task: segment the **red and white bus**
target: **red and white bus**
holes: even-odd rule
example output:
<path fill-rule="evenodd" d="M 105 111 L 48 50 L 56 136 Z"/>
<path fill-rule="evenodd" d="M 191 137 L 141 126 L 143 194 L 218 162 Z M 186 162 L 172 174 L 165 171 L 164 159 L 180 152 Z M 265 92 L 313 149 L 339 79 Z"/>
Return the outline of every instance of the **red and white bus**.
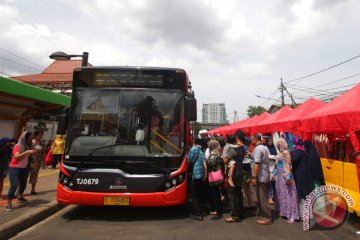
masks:
<path fill-rule="evenodd" d="M 167 206 L 184 204 L 186 200 L 187 190 L 186 158 L 191 139 L 189 121 L 196 121 L 196 100 L 192 91 L 188 77 L 184 70 L 172 68 L 126 67 L 82 67 L 74 70 L 71 107 L 65 111 L 59 123 L 58 134 L 66 134 L 66 146 L 64 159 L 61 164 L 57 192 L 57 199 L 60 203 L 98 206 L 107 205 L 140 206 Z"/>

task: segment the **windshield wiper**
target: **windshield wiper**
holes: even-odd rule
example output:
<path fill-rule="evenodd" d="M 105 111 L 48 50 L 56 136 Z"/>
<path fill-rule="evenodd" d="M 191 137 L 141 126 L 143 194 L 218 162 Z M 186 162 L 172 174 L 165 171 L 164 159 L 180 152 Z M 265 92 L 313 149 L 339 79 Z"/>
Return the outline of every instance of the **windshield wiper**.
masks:
<path fill-rule="evenodd" d="M 144 161 L 139 161 L 123 160 L 121 161 L 117 160 L 116 162 L 131 164 L 143 164 L 154 168 L 155 169 L 160 170 L 168 180 L 170 179 L 170 175 L 171 171 L 169 169 L 161 167 L 157 165 L 150 162 Z M 112 160 L 111 162 L 113 162 Z"/>
<path fill-rule="evenodd" d="M 156 169 L 161 170 L 164 174 L 164 175 L 168 180 L 170 177 L 170 171 L 169 169 L 163 168 L 161 167 L 146 161 L 137 161 L 134 163 L 139 163 L 147 165 Z"/>
<path fill-rule="evenodd" d="M 103 149 L 116 146 L 125 144 L 133 142 L 135 142 L 135 140 L 131 140 L 131 141 L 122 142 L 113 144 L 100 147 L 94 148 L 86 157 L 81 159 L 80 163 L 78 164 L 77 168 L 71 176 L 72 179 L 75 175 L 80 169 L 83 164 L 84 164 L 85 160 L 88 160 L 92 155 L 93 154 L 97 151 L 101 149 Z"/>

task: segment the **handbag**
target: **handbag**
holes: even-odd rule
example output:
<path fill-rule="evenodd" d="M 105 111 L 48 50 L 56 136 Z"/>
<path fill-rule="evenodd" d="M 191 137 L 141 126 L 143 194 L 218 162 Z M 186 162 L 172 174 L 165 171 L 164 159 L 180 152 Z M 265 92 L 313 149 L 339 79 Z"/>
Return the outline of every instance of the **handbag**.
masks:
<path fill-rule="evenodd" d="M 211 171 L 208 173 L 208 177 L 209 185 L 217 185 L 223 182 L 223 177 L 224 179 L 221 169 L 220 169 L 216 171 Z"/>
<path fill-rule="evenodd" d="M 52 154 L 50 150 L 49 150 L 46 156 L 45 161 L 45 166 L 53 165 L 52 164 Z"/>

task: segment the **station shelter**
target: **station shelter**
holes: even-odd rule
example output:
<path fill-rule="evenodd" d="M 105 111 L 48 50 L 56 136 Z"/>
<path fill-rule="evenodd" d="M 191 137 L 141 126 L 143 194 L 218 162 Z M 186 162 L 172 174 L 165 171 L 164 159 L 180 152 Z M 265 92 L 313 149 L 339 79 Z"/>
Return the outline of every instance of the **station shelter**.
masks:
<path fill-rule="evenodd" d="M 12 137 L 18 139 L 22 132 L 24 131 L 29 120 L 42 113 L 57 110 L 61 111 L 65 107 L 69 107 L 71 99 L 69 96 L 57 93 L 38 87 L 12 79 L 6 78 L 0 76 L 0 137 Z"/>

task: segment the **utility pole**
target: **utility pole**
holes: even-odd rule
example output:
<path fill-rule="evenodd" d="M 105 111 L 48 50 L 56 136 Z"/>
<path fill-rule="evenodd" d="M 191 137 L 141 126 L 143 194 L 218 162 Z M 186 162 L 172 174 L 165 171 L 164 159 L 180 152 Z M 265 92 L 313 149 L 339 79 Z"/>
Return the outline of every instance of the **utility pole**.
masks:
<path fill-rule="evenodd" d="M 285 104 L 284 99 L 284 87 L 282 77 L 281 79 L 281 84 L 279 89 L 281 93 L 282 106 L 286 105 Z"/>
<path fill-rule="evenodd" d="M 234 118 L 233 122 L 235 122 L 239 121 L 238 114 L 237 116 L 237 112 L 238 111 L 234 110 Z"/>
<path fill-rule="evenodd" d="M 292 95 L 293 94 L 290 94 L 286 87 L 285 87 L 283 83 L 282 78 L 281 79 L 281 89 L 282 103 L 283 107 L 284 105 L 284 96 L 283 91 L 285 90 L 287 94 L 288 94 L 291 99 L 292 103 L 292 106 L 295 107 L 297 105 Z"/>

